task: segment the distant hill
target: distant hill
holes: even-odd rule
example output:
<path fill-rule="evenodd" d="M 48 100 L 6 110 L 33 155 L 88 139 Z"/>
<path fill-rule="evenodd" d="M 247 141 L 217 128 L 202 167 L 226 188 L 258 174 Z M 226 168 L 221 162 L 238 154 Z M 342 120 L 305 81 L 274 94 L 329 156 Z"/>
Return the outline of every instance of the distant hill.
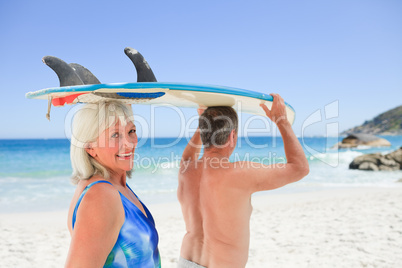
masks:
<path fill-rule="evenodd" d="M 341 134 L 360 133 L 378 135 L 402 135 L 402 105 L 381 114 L 377 116 L 373 119 L 369 121 L 365 121 L 362 125 L 352 128 L 341 133 Z"/>

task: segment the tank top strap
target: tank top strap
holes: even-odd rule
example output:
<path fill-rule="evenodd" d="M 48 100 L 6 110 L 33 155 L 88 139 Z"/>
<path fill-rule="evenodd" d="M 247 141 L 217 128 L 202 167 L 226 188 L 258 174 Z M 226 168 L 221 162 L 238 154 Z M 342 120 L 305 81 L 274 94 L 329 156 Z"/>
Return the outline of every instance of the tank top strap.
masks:
<path fill-rule="evenodd" d="M 76 220 L 76 216 L 78 208 L 83 198 L 88 190 L 94 185 L 100 183 L 107 183 L 112 185 L 113 186 L 109 181 L 104 180 L 100 180 L 91 183 L 85 187 L 79 198 L 76 203 L 72 217 L 72 229 L 74 229 L 75 224 Z"/>
<path fill-rule="evenodd" d="M 136 197 L 141 203 L 142 203 L 142 202 L 135 192 L 132 190 L 130 186 L 126 183 L 126 185 L 129 189 Z"/>

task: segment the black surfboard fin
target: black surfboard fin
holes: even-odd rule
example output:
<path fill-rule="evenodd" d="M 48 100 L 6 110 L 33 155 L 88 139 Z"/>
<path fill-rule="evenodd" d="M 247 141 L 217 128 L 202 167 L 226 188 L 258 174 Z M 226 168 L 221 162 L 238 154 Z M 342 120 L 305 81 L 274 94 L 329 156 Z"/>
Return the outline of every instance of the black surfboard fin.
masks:
<path fill-rule="evenodd" d="M 56 72 L 60 82 L 60 87 L 78 85 L 83 85 L 84 83 L 79 76 L 71 66 L 62 60 L 56 57 L 52 56 L 46 56 L 42 58 L 43 62 Z"/>
<path fill-rule="evenodd" d="M 153 72 L 149 65 L 143 56 L 136 50 L 132 48 L 128 47 L 127 46 L 124 50 L 125 53 L 130 59 L 133 63 L 136 69 L 137 73 L 137 82 L 157 82 L 157 81 Z"/>
<path fill-rule="evenodd" d="M 75 72 L 79 77 L 85 85 L 92 84 L 101 84 L 101 83 L 96 77 L 96 76 L 91 73 L 88 69 L 81 65 L 76 63 L 70 63 L 69 65 L 73 68 Z"/>

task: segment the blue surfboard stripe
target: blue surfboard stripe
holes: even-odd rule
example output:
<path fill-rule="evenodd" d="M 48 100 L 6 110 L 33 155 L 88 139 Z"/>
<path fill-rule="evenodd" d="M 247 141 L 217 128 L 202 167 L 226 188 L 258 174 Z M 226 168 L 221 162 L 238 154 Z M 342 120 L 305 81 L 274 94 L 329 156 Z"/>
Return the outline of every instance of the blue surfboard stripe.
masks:
<path fill-rule="evenodd" d="M 158 98 L 166 94 L 164 92 L 146 93 L 128 92 L 118 92 L 117 95 L 128 98 L 145 99 L 153 99 Z"/>
<path fill-rule="evenodd" d="M 48 94 L 53 93 L 73 92 L 77 93 L 89 91 L 94 91 L 105 88 L 108 89 L 129 89 L 148 89 L 155 88 L 168 89 L 173 91 L 178 90 L 193 91 L 213 93 L 219 93 L 249 97 L 269 101 L 273 101 L 273 97 L 270 95 L 248 90 L 231 87 L 214 85 L 200 84 L 177 83 L 169 82 L 162 83 L 158 82 L 140 82 L 136 83 L 120 83 L 104 84 L 84 85 L 49 88 L 27 93 L 25 97 L 32 99 Z M 289 108 L 295 111 L 293 107 L 287 103 L 285 103 Z M 114 92 L 118 94 L 123 92 Z"/>

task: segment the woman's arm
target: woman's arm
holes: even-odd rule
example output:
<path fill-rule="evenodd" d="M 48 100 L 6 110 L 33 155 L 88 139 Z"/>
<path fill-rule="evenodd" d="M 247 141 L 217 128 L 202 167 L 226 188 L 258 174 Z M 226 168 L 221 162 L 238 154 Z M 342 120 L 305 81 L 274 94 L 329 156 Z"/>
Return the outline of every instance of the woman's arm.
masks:
<path fill-rule="evenodd" d="M 111 251 L 116 242 L 122 225 L 125 219 L 124 210 L 119 193 L 112 185 L 104 183 L 99 183 L 91 187 L 87 192 L 81 202 L 78 209 L 71 242 L 65 267 L 103 267 L 106 261 L 107 256 Z"/>

